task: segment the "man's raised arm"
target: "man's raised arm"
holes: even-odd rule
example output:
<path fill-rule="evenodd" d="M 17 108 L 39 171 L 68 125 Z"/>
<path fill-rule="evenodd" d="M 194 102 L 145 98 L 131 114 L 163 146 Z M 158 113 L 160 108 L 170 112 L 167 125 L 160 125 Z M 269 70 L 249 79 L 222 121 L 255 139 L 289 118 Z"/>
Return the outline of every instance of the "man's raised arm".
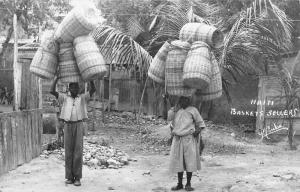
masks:
<path fill-rule="evenodd" d="M 56 86 L 58 79 L 59 78 L 55 77 L 53 82 L 51 86 L 50 93 L 56 97 L 57 100 L 59 95 L 59 94 L 56 90 Z"/>

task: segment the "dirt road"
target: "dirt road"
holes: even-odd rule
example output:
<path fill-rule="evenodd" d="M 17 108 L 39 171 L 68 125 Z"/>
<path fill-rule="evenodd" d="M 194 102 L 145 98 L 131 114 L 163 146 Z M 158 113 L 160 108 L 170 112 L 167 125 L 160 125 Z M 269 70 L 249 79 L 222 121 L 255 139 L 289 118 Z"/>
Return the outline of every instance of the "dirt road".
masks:
<path fill-rule="evenodd" d="M 129 131 L 125 129 L 115 129 L 110 127 L 102 129 L 95 133 L 97 135 L 109 135 L 112 140 L 112 145 L 129 153 L 130 156 L 137 159 L 137 162 L 132 162 L 127 166 L 120 169 L 91 169 L 84 166 L 83 173 L 82 186 L 78 187 L 64 184 L 64 162 L 54 155 L 50 155 L 48 159 L 37 158 L 29 163 L 19 167 L 0 178 L 0 192 L 66 192 L 70 191 L 75 192 L 102 192 L 106 191 L 131 192 L 161 192 L 170 191 L 170 187 L 177 183 L 176 176 L 168 174 L 168 160 L 169 156 L 165 152 L 155 153 L 148 152 L 141 149 L 142 145 L 133 131 Z M 234 154 L 223 154 L 213 153 L 206 151 L 204 155 L 204 160 L 202 163 L 202 169 L 199 173 L 195 173 L 192 179 L 192 184 L 196 191 L 207 192 L 260 192 L 264 191 L 271 192 L 300 192 L 300 158 L 299 151 L 285 151 L 283 143 L 274 145 L 260 145 L 260 148 L 251 149 L 244 153 Z"/>

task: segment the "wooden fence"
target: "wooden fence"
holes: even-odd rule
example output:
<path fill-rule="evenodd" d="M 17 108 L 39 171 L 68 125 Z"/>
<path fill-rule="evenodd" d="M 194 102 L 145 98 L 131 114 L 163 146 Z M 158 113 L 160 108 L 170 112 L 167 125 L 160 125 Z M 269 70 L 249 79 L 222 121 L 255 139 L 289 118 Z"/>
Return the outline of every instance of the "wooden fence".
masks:
<path fill-rule="evenodd" d="M 14 95 L 18 94 L 18 100 L 14 99 L 14 112 L 0 113 L 0 175 L 1 175 L 27 162 L 40 155 L 42 147 L 42 121 L 41 96 L 41 87 L 39 78 L 30 73 L 29 69 L 31 61 L 37 48 L 35 47 L 24 47 L 19 48 L 18 65 L 18 73 L 14 73 L 13 79 L 19 81 L 14 81 Z"/>
<path fill-rule="evenodd" d="M 112 95 L 114 95 L 114 91 L 118 89 L 119 111 L 138 111 L 140 106 L 140 98 L 141 100 L 143 90 L 145 85 L 140 81 L 134 80 L 136 79 L 114 77 L 112 80 Z M 141 111 L 142 112 L 149 115 L 153 115 L 162 116 L 162 108 L 163 100 L 162 95 L 164 90 L 162 86 L 158 86 L 154 87 L 153 83 L 149 80 L 147 84 L 143 99 Z M 109 83 L 108 79 L 104 79 L 104 99 L 108 100 L 109 96 Z"/>
<path fill-rule="evenodd" d="M 0 114 L 0 175 L 9 171 L 27 162 L 40 155 L 41 151 L 41 147 L 42 123 L 42 111 L 37 109 L 38 110 L 31 110 L 19 112 L 4 113 Z"/>

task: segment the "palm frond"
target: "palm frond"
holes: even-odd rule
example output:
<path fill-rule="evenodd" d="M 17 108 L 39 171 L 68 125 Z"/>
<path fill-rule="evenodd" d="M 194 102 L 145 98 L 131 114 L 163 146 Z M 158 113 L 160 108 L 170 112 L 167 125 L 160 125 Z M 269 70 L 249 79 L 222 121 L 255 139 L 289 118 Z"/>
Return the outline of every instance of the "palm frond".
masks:
<path fill-rule="evenodd" d="M 159 6 L 157 11 L 160 16 L 161 14 L 161 17 L 160 30 L 158 31 L 157 36 L 164 36 L 169 37 L 173 39 L 178 39 L 180 30 L 188 21 L 187 10 L 176 3 L 174 2 L 166 2 L 166 3 Z"/>
<path fill-rule="evenodd" d="M 277 7 L 277 6 L 273 4 L 271 0 L 265 0 L 262 4 L 261 0 L 256 0 L 253 2 L 253 6 L 247 9 L 246 22 L 250 24 L 250 26 L 253 22 L 258 25 L 262 25 L 270 30 L 274 36 L 275 41 L 282 46 L 282 49 L 288 50 L 291 46 L 291 42 L 285 40 L 287 39 L 291 39 L 291 23 L 284 12 Z"/>
<path fill-rule="evenodd" d="M 127 22 L 126 33 L 134 39 L 140 34 L 144 32 L 145 32 L 145 30 L 143 26 L 141 24 L 139 20 L 136 16 L 132 16 L 134 17 L 130 17 Z"/>
<path fill-rule="evenodd" d="M 207 18 L 208 18 L 218 11 L 217 6 L 208 3 L 202 0 L 195 0 L 187 1 L 189 0 L 174 1 L 168 0 L 163 3 L 156 8 L 153 14 L 160 15 L 160 21 L 159 25 L 160 27 L 157 33 L 158 38 L 162 37 L 166 37 L 170 40 L 174 39 L 178 39 L 180 30 L 186 23 L 191 22 L 201 22 L 210 23 Z"/>
<path fill-rule="evenodd" d="M 108 26 L 99 26 L 93 31 L 91 35 L 92 35 L 99 46 L 99 48 L 105 59 L 111 64 L 120 65 L 124 67 L 128 70 L 132 70 L 136 71 L 137 68 L 140 71 L 142 75 L 146 73 L 151 62 L 152 58 L 147 51 L 136 42 L 130 37 L 124 33 L 112 27 Z"/>
<path fill-rule="evenodd" d="M 297 64 L 300 63 L 300 51 L 299 51 L 293 63 L 293 66 L 299 65 Z M 293 77 L 294 75 L 296 79 L 299 79 L 299 75 L 294 74 L 294 70 L 293 71 Z M 296 68 L 292 68 L 294 69 Z"/>
<path fill-rule="evenodd" d="M 284 51 L 288 51 L 291 46 L 291 27 L 290 22 L 287 18 L 286 15 L 269 0 L 255 0 L 252 5 L 245 11 L 240 13 L 240 17 L 235 23 L 225 39 L 224 43 L 224 47 L 221 58 L 221 62 L 222 66 L 231 65 L 234 67 L 241 66 L 251 69 L 260 69 L 257 72 L 264 70 L 263 62 L 256 62 L 255 58 L 260 57 L 267 61 L 276 58 Z M 228 63 L 229 60 L 232 63 Z"/>
<path fill-rule="evenodd" d="M 153 19 L 148 29 L 148 31 L 152 31 L 155 27 L 158 22 L 158 16 L 156 15 Z"/>
<path fill-rule="evenodd" d="M 203 18 L 209 18 L 214 17 L 222 11 L 222 7 L 221 7 L 216 4 L 208 3 L 207 1 L 201 0 L 194 0 L 190 1 L 190 2 L 192 9 L 193 7 L 193 12 L 197 15 Z"/>

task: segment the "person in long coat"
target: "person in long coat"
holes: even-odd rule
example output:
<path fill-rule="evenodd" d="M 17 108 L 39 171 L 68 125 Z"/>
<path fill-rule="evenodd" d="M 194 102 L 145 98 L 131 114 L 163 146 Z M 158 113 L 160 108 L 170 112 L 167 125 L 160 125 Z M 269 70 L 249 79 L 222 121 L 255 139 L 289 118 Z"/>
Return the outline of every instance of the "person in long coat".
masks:
<path fill-rule="evenodd" d="M 176 186 L 171 188 L 172 191 L 183 189 L 183 183 L 182 185 L 183 176 L 183 172 L 186 171 L 187 177 L 187 182 L 185 186 L 185 190 L 190 191 L 194 190 L 191 186 L 192 173 L 198 170 L 200 170 L 201 166 L 200 162 L 199 143 L 199 135 L 201 131 L 205 126 L 205 124 L 199 112 L 195 107 L 191 106 L 191 98 L 181 96 L 178 101 L 175 107 L 171 108 L 168 113 L 168 120 L 171 121 L 171 133 L 173 136 L 170 155 L 170 172 L 176 172 L 178 176 L 178 182 Z"/>

